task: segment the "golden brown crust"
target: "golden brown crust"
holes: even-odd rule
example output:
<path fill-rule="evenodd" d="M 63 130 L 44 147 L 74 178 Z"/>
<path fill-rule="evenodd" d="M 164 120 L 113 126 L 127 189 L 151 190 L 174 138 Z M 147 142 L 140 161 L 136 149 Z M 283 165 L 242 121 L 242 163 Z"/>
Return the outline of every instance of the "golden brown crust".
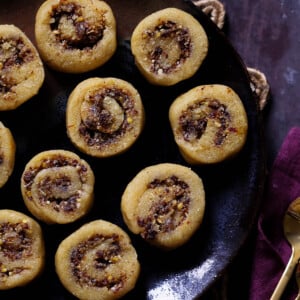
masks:
<path fill-rule="evenodd" d="M 41 5 L 36 14 L 35 33 L 38 48 L 42 58 L 50 67 L 58 71 L 70 73 L 80 73 L 92 70 L 104 64 L 111 58 L 115 51 L 117 46 L 116 33 L 116 20 L 110 7 L 105 1 L 91 0 L 47 0 Z"/>
<path fill-rule="evenodd" d="M 13 136 L 10 130 L 4 126 L 2 122 L 0 122 L 0 189 L 5 184 L 11 175 L 13 171 L 15 162 L 15 158 L 16 146 Z"/>
<path fill-rule="evenodd" d="M 205 31 L 199 22 L 191 15 L 183 11 L 176 8 L 168 8 L 155 12 L 145 18 L 137 25 L 132 34 L 131 41 L 131 46 L 132 52 L 135 58 L 135 62 L 140 71 L 150 83 L 167 86 L 173 85 L 194 75 L 199 68 L 206 56 L 208 51 L 208 40 Z"/>
<path fill-rule="evenodd" d="M 94 195 L 94 184 L 95 178 L 92 170 L 86 161 L 82 160 L 78 155 L 69 151 L 61 150 L 48 150 L 40 153 L 34 156 L 26 165 L 21 178 L 21 188 L 22 194 L 25 204 L 31 213 L 37 218 L 47 223 L 58 223 L 62 224 L 72 222 L 84 216 L 90 209 L 93 203 Z"/>
<path fill-rule="evenodd" d="M 174 249 L 182 245 L 187 242 L 199 227 L 202 222 L 205 208 L 205 192 L 201 178 L 194 172 L 190 168 L 176 164 L 168 163 L 163 163 L 147 167 L 139 172 L 128 184 L 122 196 L 121 207 L 123 218 L 129 229 L 135 234 L 139 234 L 149 243 L 163 249 L 168 250 Z"/>
<path fill-rule="evenodd" d="M 34 220 L 23 213 L 11 210 L 4 209 L 0 211 L 0 290 L 4 290 L 22 286 L 27 284 L 40 275 L 43 270 L 45 261 L 45 251 L 42 231 L 40 225 Z"/>
<path fill-rule="evenodd" d="M 15 109 L 38 93 L 39 90 L 43 83 L 45 75 L 42 62 L 36 49 L 27 36 L 17 27 L 13 25 L 0 25 L 0 111 Z"/>
<path fill-rule="evenodd" d="M 175 140 L 184 158 L 188 163 L 195 164 L 206 164 L 217 163 L 230 158 L 239 152 L 245 144 L 248 130 L 248 122 L 246 112 L 242 102 L 238 95 L 228 86 L 215 84 L 216 85 L 204 85 L 196 87 L 181 95 L 172 103 L 169 112 L 169 118 Z"/>
<path fill-rule="evenodd" d="M 119 299 L 134 288 L 140 272 L 140 265 L 138 261 L 136 252 L 128 236 L 119 226 L 103 220 L 96 220 L 84 225 L 61 242 L 57 250 L 55 257 L 55 263 L 57 275 L 67 290 L 80 299 L 90 300 L 99 299 L 108 300 Z"/>
<path fill-rule="evenodd" d="M 67 107 L 66 120 L 67 132 L 70 139 L 81 151 L 93 156 L 101 158 L 113 156 L 122 153 L 130 148 L 137 139 L 141 133 L 144 125 L 144 108 L 139 93 L 129 82 L 116 78 L 90 78 L 78 84 L 72 92 L 68 100 Z"/>

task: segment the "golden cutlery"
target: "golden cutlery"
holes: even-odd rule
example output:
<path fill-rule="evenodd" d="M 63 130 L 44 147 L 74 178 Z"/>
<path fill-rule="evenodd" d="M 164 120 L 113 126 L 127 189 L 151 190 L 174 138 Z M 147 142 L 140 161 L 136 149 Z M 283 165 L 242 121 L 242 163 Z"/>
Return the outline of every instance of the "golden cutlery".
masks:
<path fill-rule="evenodd" d="M 271 300 L 279 300 L 291 276 L 300 257 L 300 197 L 299 197 L 292 201 L 287 210 L 284 217 L 283 222 L 283 227 L 285 236 L 290 245 L 291 245 L 292 251 L 291 255 L 284 271 L 270 299 Z"/>
<path fill-rule="evenodd" d="M 300 300 L 300 260 L 298 260 L 298 264 L 297 265 L 295 274 L 296 280 L 298 287 L 298 293 L 295 299 L 296 300 Z"/>

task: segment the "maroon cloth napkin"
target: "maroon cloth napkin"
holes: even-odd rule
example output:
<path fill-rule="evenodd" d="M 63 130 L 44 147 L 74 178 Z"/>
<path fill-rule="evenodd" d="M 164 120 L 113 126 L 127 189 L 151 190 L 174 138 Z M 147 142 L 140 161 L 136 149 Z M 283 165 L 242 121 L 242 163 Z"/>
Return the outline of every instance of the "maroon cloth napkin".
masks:
<path fill-rule="evenodd" d="M 285 212 L 290 202 L 300 195 L 300 128 L 292 127 L 289 132 L 283 143 L 266 182 L 266 191 L 264 200 L 258 218 L 254 259 L 251 277 L 250 296 L 250 300 L 266 300 L 270 298 L 283 272 L 291 254 L 291 248 L 284 236 L 282 221 Z M 286 288 L 282 297 L 283 300 L 295 299 L 297 289 L 295 277 L 292 277 Z"/>

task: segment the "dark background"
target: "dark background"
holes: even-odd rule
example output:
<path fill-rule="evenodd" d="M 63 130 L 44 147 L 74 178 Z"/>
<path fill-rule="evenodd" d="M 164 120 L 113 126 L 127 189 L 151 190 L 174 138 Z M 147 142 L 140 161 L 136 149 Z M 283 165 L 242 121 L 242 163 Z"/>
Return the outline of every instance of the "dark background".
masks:
<path fill-rule="evenodd" d="M 268 161 L 268 165 L 271 166 L 283 141 L 289 129 L 294 126 L 300 125 L 300 108 L 299 89 L 300 67 L 300 2 L 297 0 L 243 0 L 239 1 L 231 0 L 222 0 L 227 13 L 226 22 L 224 30 L 229 39 L 244 61 L 247 66 L 257 68 L 265 74 L 269 82 L 271 90 L 271 97 L 269 104 L 263 112 L 265 133 L 265 144 Z"/>
<path fill-rule="evenodd" d="M 223 30 L 247 66 L 258 69 L 266 75 L 271 90 L 269 102 L 262 113 L 264 133 L 264 143 L 267 166 L 267 172 L 271 168 L 282 143 L 290 128 L 294 126 L 300 126 L 300 99 L 299 95 L 300 61 L 300 0 L 222 0 L 227 14 Z M 251 268 L 254 233 L 254 229 L 238 256 L 230 267 L 228 272 L 208 294 L 208 299 L 236 299 L 248 299 L 248 293 L 249 277 Z"/>

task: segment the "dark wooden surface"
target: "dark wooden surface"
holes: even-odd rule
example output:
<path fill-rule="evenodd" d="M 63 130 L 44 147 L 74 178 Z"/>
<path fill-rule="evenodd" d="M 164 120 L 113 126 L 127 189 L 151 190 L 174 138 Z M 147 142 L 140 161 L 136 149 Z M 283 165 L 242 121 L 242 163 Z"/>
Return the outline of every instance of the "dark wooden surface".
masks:
<path fill-rule="evenodd" d="M 226 25 L 224 29 L 227 35 L 247 66 L 258 68 L 265 73 L 271 88 L 271 97 L 270 102 L 263 113 L 264 115 L 265 139 L 267 157 L 269 166 L 271 165 L 279 149 L 281 144 L 289 129 L 293 126 L 300 125 L 300 100 L 299 96 L 300 62 L 300 0 L 295 0 L 222 0 L 227 13 Z"/>
<path fill-rule="evenodd" d="M 291 127 L 300 125 L 300 0 L 222 0 L 226 11 L 226 20 L 223 30 L 247 66 L 257 68 L 266 75 L 271 89 L 270 99 L 263 112 L 264 140 L 265 146 L 267 170 L 271 168 L 275 158 L 286 135 Z M 207 294 L 207 299 L 248 299 L 249 277 L 252 262 L 254 229 L 239 254 L 230 266 L 225 276 Z"/>

